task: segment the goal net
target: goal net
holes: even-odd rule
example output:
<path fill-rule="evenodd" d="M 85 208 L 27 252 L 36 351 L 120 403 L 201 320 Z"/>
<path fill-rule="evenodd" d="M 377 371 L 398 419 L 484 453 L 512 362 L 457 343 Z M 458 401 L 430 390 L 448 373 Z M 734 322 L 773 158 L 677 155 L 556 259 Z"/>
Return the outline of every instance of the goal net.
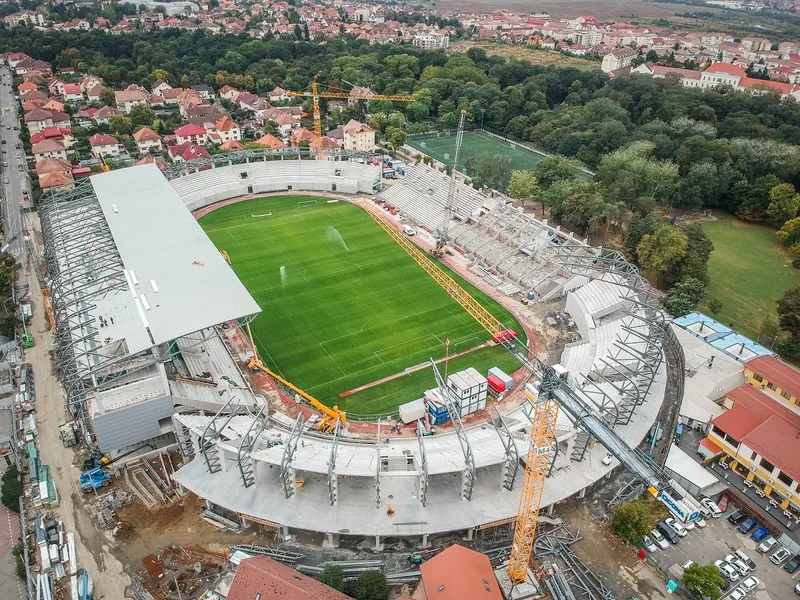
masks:
<path fill-rule="evenodd" d="M 316 204 L 316 200 L 306 200 L 304 201 L 299 201 L 298 204 L 298 208 L 304 208 L 315 207 L 317 203 Z"/>

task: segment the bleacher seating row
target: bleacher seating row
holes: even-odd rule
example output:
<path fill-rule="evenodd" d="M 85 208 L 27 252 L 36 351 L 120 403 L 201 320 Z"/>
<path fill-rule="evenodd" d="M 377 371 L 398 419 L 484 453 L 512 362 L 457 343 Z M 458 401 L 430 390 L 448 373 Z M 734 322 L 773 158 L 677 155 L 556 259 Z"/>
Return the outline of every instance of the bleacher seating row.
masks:
<path fill-rule="evenodd" d="M 351 193 L 372 193 L 375 181 L 380 177 L 379 166 L 341 161 L 275 160 L 226 165 L 186 174 L 172 179 L 170 183 L 190 210 L 195 210 L 220 201 L 249 194 L 293 190 Z"/>

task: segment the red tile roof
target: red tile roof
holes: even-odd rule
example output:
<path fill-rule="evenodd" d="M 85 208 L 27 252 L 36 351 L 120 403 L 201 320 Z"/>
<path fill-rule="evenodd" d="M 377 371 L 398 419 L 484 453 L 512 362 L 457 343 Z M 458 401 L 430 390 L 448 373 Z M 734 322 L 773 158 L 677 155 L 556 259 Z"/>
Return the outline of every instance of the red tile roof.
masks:
<path fill-rule="evenodd" d="M 457 545 L 453 545 L 421 565 L 420 570 L 427 600 L 503 600 L 488 557 L 481 553 Z"/>
<path fill-rule="evenodd" d="M 205 135 L 206 131 L 203 127 L 189 123 L 178 128 L 174 132 L 176 136 L 184 137 L 200 135 Z"/>
<path fill-rule="evenodd" d="M 133 138 L 138 142 L 149 141 L 159 141 L 160 137 L 158 134 L 148 127 L 144 126 L 133 134 Z"/>
<path fill-rule="evenodd" d="M 72 83 L 67 83 L 63 85 L 64 94 L 82 94 L 82 90 L 80 85 Z"/>
<path fill-rule="evenodd" d="M 704 72 L 711 73 L 723 73 L 744 78 L 747 76 L 745 70 L 739 67 L 729 63 L 719 62 L 715 62 L 707 68 Z"/>
<path fill-rule="evenodd" d="M 227 596 L 227 600 L 255 600 L 259 597 L 264 600 L 350 600 L 348 596 L 267 557 L 257 556 L 241 561 Z"/>
<path fill-rule="evenodd" d="M 117 139 L 111 136 L 106 135 L 102 134 L 94 134 L 89 138 L 89 142 L 92 147 L 104 146 L 109 145 L 116 145 L 119 143 Z"/>
<path fill-rule="evenodd" d="M 699 443 L 707 449 L 714 455 L 721 453 L 722 449 L 716 444 L 707 437 L 701 440 Z"/>
<path fill-rule="evenodd" d="M 761 356 L 748 361 L 745 366 L 794 396 L 800 397 L 800 372 L 794 368 L 774 357 L 770 356 Z"/>
<path fill-rule="evenodd" d="M 800 482 L 800 465 L 795 461 L 800 452 L 800 415 L 781 405 L 780 401 L 772 398 L 748 384 L 742 384 L 725 395 L 734 402 L 734 407 L 712 421 L 713 425 L 724 431 L 753 450 L 796 480 Z"/>

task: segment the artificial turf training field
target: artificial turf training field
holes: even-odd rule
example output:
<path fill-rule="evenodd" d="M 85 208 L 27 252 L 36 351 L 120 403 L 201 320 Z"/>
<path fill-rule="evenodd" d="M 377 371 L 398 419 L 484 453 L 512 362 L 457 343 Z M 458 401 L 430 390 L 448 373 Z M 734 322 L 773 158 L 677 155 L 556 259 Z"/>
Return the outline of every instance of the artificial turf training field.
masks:
<path fill-rule="evenodd" d="M 464 132 L 459 163 L 459 169 L 463 169 L 467 159 L 474 154 L 479 157 L 486 153 L 493 153 L 505 155 L 510 158 L 512 170 L 533 170 L 537 162 L 543 159 L 545 155 L 491 135 L 483 131 Z M 407 139 L 407 144 L 423 153 L 428 155 L 441 162 L 448 164 L 454 159 L 456 137 L 452 135 L 437 137 L 416 137 Z M 591 176 L 577 169 L 575 175 L 579 178 L 590 178 Z"/>
<path fill-rule="evenodd" d="M 262 360 L 282 376 L 321 401 L 355 413 L 366 414 L 393 411 L 398 405 L 422 396 L 424 390 L 436 386 L 430 367 L 345 397 L 338 394 L 405 370 L 429 359 L 445 357 L 445 340 L 449 338 L 451 355 L 487 341 L 490 335 L 382 230 L 364 210 L 345 202 L 327 204 L 327 199 L 304 196 L 279 196 L 246 201 L 220 208 L 200 219 L 200 224 L 218 248 L 228 252 L 234 270 L 263 310 L 251 325 Z M 501 346 L 482 349 L 450 361 L 449 372 L 473 366 L 484 374 L 493 365 L 512 373 L 520 364 Z M 506 326 L 524 333 L 507 310 L 458 277 L 463 286 Z M 298 203 L 306 204 L 315 199 L 316 206 L 298 208 Z"/>

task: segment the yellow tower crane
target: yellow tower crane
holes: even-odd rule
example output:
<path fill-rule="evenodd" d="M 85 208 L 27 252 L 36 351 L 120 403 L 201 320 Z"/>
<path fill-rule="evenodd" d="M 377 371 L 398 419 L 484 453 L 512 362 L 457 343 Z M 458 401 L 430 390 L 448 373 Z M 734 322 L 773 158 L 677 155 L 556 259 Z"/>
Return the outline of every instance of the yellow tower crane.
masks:
<path fill-rule="evenodd" d="M 412 102 L 416 99 L 410 95 L 359 95 L 343 90 L 337 90 L 319 91 L 319 85 L 317 81 L 319 74 L 316 75 L 311 85 L 311 90 L 299 91 L 287 91 L 286 94 L 291 97 L 311 98 L 313 102 L 314 134 L 314 140 L 318 153 L 318 159 L 322 159 L 322 128 L 319 104 L 319 99 L 323 98 L 357 100 L 384 100 L 400 102 Z"/>

